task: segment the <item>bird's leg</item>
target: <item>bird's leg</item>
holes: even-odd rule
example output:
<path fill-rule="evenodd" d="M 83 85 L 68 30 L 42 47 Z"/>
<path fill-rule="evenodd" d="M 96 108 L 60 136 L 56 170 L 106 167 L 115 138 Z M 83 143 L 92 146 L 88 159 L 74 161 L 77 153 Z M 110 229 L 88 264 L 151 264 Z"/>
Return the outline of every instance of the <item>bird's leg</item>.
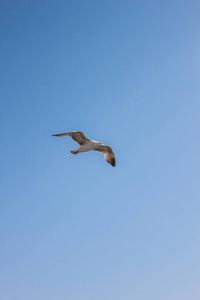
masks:
<path fill-rule="evenodd" d="M 79 153 L 79 149 L 74 149 L 76 150 L 72 150 L 71 153 L 74 154 L 74 155 Z"/>

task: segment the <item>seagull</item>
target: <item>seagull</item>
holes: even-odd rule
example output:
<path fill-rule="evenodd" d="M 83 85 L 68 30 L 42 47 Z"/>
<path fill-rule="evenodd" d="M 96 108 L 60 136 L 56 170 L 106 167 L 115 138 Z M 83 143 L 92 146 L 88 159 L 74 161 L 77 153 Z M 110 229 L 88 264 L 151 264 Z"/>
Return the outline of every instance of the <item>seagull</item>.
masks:
<path fill-rule="evenodd" d="M 71 153 L 75 155 L 76 154 L 83 152 L 88 152 L 86 151 L 94 150 L 102 153 L 104 156 L 107 162 L 110 163 L 114 168 L 116 165 L 116 161 L 114 153 L 111 147 L 103 144 L 103 143 L 96 141 L 91 140 L 86 137 L 82 131 L 74 131 L 70 132 L 58 134 L 51 135 L 61 137 L 69 136 L 76 142 L 81 146 L 77 149 L 71 151 Z"/>

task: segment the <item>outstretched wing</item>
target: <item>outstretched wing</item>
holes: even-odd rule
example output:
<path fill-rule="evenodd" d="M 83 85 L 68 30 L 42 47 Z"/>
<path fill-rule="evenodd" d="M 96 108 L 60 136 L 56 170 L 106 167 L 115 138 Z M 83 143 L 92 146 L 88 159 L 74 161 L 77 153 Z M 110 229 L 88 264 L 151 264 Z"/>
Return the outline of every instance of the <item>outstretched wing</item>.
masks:
<path fill-rule="evenodd" d="M 70 132 L 58 134 L 52 135 L 55 136 L 62 137 L 69 136 L 80 145 L 84 145 L 86 143 L 90 141 L 84 134 L 82 131 L 72 131 L 74 132 Z"/>
<path fill-rule="evenodd" d="M 94 150 L 100 152 L 104 154 L 104 157 L 108 163 L 110 163 L 114 168 L 116 165 L 116 161 L 114 153 L 111 147 L 109 146 L 103 145 L 101 145 L 97 147 L 99 148 Z"/>

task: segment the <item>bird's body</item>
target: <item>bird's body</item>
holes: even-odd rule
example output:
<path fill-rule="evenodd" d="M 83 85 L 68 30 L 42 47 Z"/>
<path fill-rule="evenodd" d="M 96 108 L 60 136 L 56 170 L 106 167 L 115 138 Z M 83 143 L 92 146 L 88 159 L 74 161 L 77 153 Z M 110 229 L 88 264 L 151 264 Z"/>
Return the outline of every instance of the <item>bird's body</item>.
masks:
<path fill-rule="evenodd" d="M 116 165 L 116 160 L 114 154 L 111 147 L 109 146 L 104 145 L 100 142 L 94 141 L 87 138 L 82 131 L 72 131 L 74 132 L 70 132 L 52 135 L 55 136 L 63 137 L 65 136 L 69 136 L 79 144 L 80 146 L 79 148 L 71 151 L 72 154 L 77 154 L 83 152 L 91 151 L 92 150 L 100 152 L 104 154 L 106 161 L 110 163 L 111 165 L 115 167 Z"/>
<path fill-rule="evenodd" d="M 86 152 L 92 150 L 96 150 L 94 149 L 98 148 L 99 142 L 95 141 L 92 141 L 92 140 L 82 145 L 80 145 L 79 149 L 78 147 L 79 151 L 80 152 Z"/>

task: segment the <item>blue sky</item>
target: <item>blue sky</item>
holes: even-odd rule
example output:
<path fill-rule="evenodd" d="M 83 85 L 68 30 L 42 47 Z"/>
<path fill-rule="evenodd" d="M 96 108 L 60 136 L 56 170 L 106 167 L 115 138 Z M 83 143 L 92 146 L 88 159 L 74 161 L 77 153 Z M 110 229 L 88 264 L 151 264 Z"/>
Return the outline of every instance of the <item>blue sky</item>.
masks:
<path fill-rule="evenodd" d="M 0 1 L 1 32 L 1 127 L 1 194 L 0 225 L 1 243 L 0 254 L 1 300 L 61 299 L 80 300 L 133 300 L 177 300 L 200 299 L 199 281 L 200 263 L 200 206 L 199 202 L 200 158 L 199 127 L 200 91 L 199 87 L 200 47 L 199 1 L 54 1 Z M 74 156 L 69 152 L 78 146 L 69 138 L 58 139 L 50 135 L 73 130 L 83 130 L 88 137 L 112 146 L 116 156 L 117 168 L 111 167 L 98 152 L 84 153 Z"/>

